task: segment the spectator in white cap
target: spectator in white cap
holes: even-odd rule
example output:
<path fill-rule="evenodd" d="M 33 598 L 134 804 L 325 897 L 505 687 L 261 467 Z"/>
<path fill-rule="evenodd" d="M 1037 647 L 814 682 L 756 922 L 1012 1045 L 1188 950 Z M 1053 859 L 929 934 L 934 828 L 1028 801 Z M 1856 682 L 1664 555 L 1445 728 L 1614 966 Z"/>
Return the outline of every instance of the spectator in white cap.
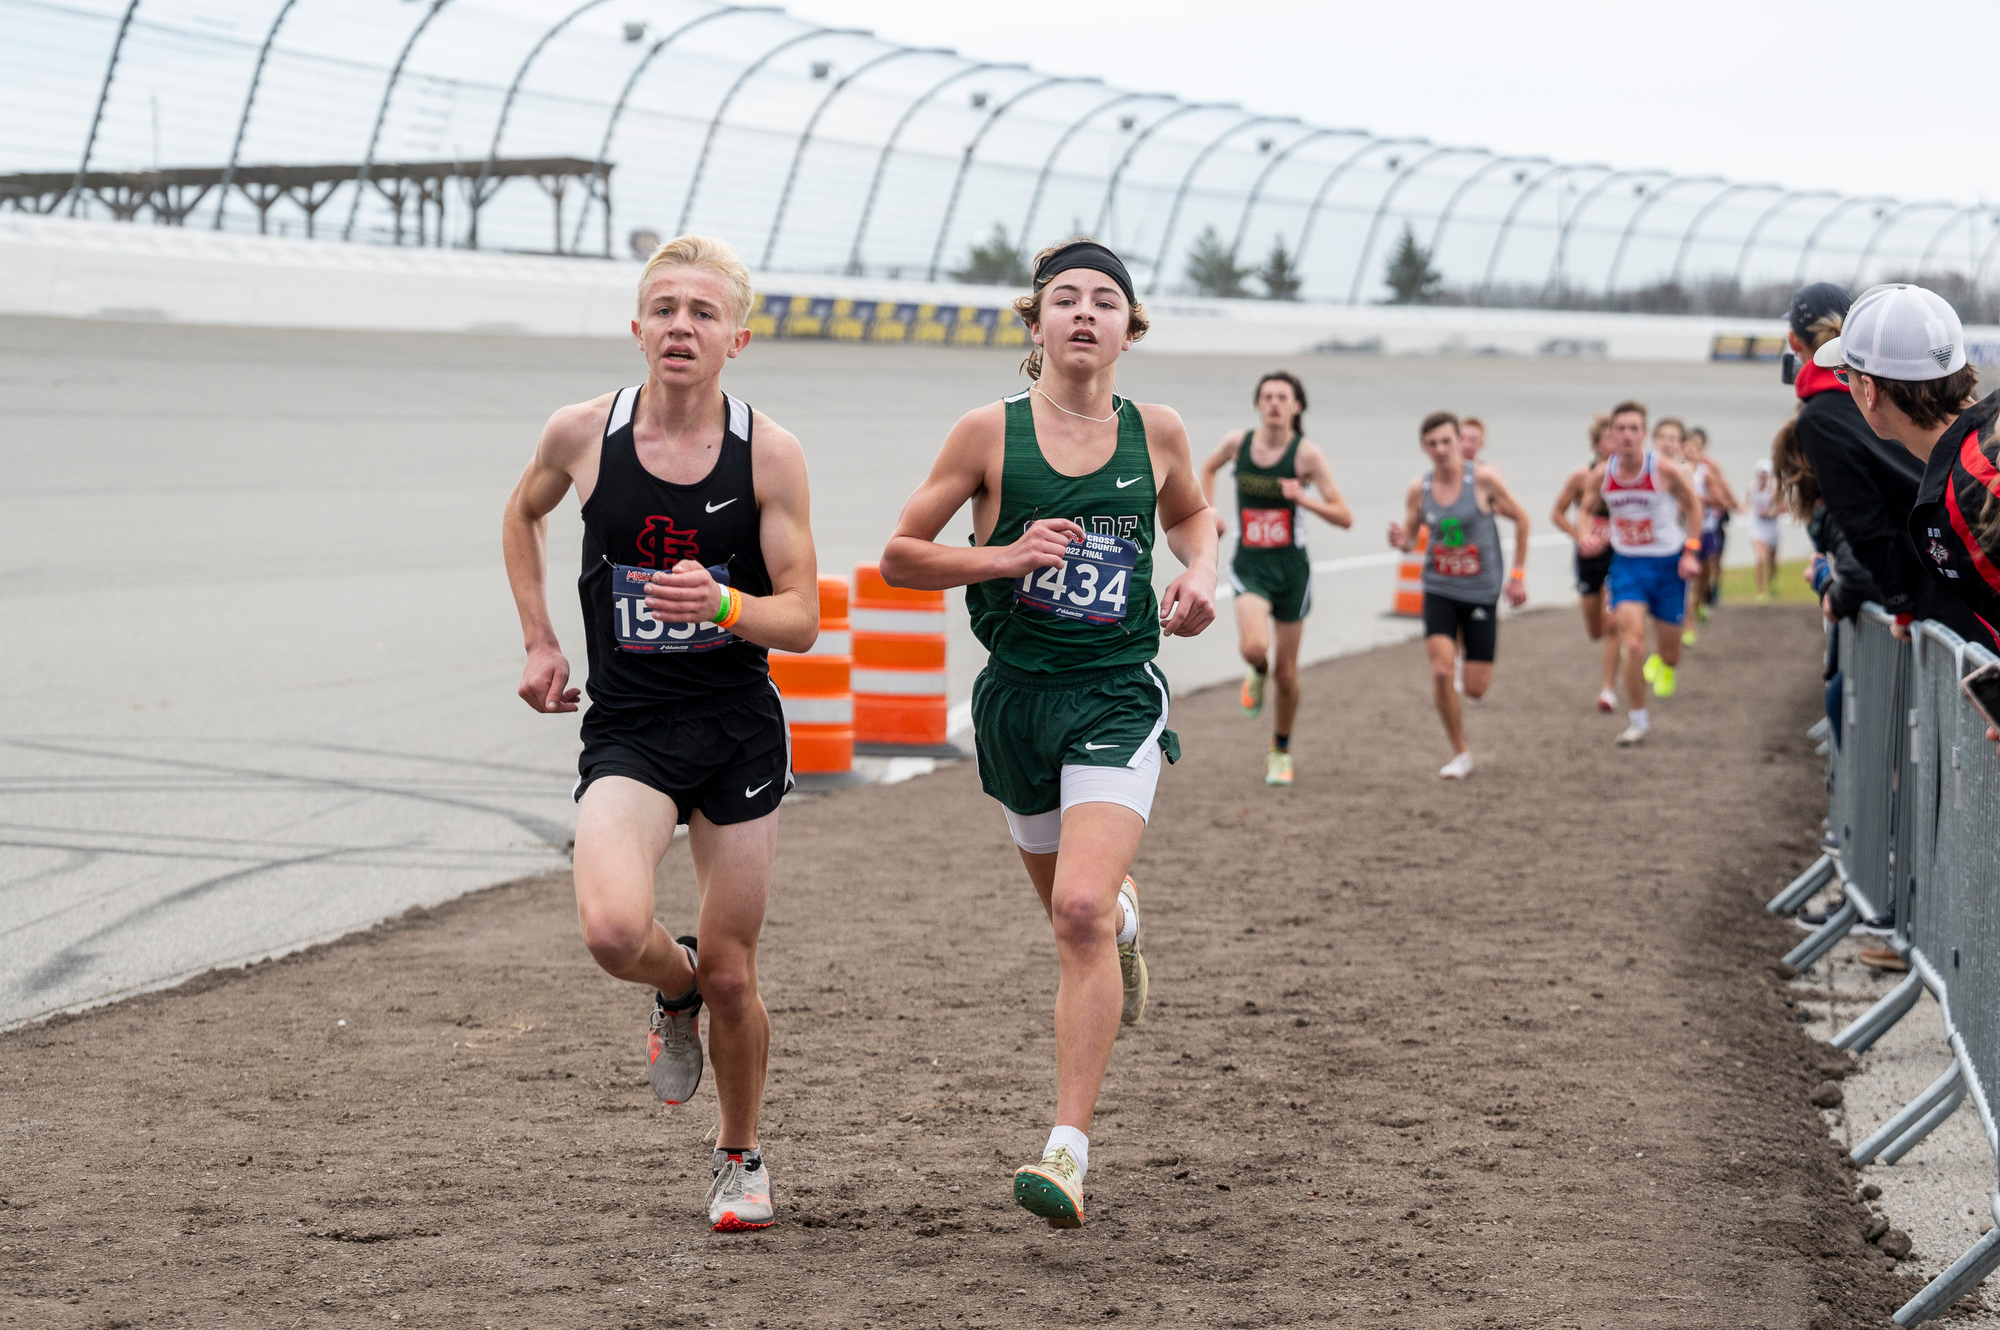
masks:
<path fill-rule="evenodd" d="M 2000 480 L 1994 461 L 1994 416 L 2000 413 L 2000 393 L 1974 405 L 1979 372 L 1966 361 L 1966 331 L 1942 296 L 1918 286 L 1878 286 L 1857 301 L 1843 333 L 1820 349 L 1815 361 L 1840 373 L 1875 433 L 1897 441 L 1925 466 L 1910 514 L 1910 535 L 1930 575 L 1974 614 L 1980 628 L 1959 635 L 1983 646 L 2000 646 L 2000 570 L 1992 561 L 2000 546 L 1987 516 Z"/>
<path fill-rule="evenodd" d="M 1834 372 L 1845 383 L 1868 426 L 1880 437 L 1900 444 L 1925 470 L 1903 520 L 1929 587 L 1956 593 L 1947 597 L 1914 597 L 1910 605 L 1894 606 L 1900 637 L 1914 615 L 1939 618 L 1967 640 L 1992 643 L 1992 632 L 1967 605 L 1952 550 L 1942 542 L 1949 528 L 1931 517 L 1918 520 L 1949 480 L 1956 448 L 1938 448 L 1948 433 L 1956 439 L 1968 431 L 1954 428 L 1977 397 L 1978 371 L 1968 363 L 1963 326 L 1952 306 L 1933 291 L 1907 284 L 1888 284 L 1866 291 L 1850 308 L 1840 335 L 1818 347 L 1813 363 Z"/>

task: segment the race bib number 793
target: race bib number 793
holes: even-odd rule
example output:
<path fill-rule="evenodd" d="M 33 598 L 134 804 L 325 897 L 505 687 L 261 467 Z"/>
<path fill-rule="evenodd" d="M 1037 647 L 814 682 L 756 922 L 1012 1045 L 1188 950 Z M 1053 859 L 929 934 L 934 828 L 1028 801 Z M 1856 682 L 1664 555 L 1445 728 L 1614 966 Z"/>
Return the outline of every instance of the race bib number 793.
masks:
<path fill-rule="evenodd" d="M 1098 624 L 1114 623 L 1123 620 L 1139 550 L 1135 542 L 1121 537 L 1091 533 L 1082 542 L 1068 544 L 1061 566 L 1035 569 L 1015 581 L 1014 601 L 1035 610 L 1058 617 Z"/>
<path fill-rule="evenodd" d="M 637 653 L 678 653 L 706 651 L 726 646 L 734 636 L 712 623 L 670 624 L 654 617 L 647 607 L 644 592 L 656 569 L 612 564 L 612 625 L 619 650 Z M 729 584 L 726 566 L 709 567 L 708 572 L 718 583 Z"/>

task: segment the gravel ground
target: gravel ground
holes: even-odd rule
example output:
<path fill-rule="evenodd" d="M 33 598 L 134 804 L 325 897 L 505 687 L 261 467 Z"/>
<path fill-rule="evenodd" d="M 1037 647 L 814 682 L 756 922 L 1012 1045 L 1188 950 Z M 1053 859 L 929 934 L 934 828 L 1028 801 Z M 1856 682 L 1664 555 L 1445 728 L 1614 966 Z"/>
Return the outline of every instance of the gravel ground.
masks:
<path fill-rule="evenodd" d="M 1569 612 L 1524 615 L 1505 626 L 1497 688 L 1469 722 L 1481 769 L 1462 786 L 1436 780 L 1444 750 L 1414 644 L 1338 660 L 1307 671 L 1295 789 L 1261 786 L 1262 734 L 1220 689 L 1176 701 L 1187 758 L 1167 776 L 1139 862 L 1156 994 L 1146 1022 L 1122 1035 L 1093 1137 L 1089 1226 L 1067 1234 L 1036 1225 L 1008 1200 L 1008 1171 L 1040 1150 L 1051 1108 L 1053 949 L 998 816 L 966 763 L 897 786 L 840 790 L 788 807 L 761 973 L 776 1032 L 765 1136 L 781 1223 L 758 1236 L 711 1235 L 699 1220 L 714 1100 L 663 1112 L 642 1080 L 643 995 L 597 973 L 580 947 L 565 873 L 518 881 L 307 952 L 0 1036 L 0 1315 L 21 1326 L 974 1326 L 1110 1320 L 1252 1327 L 1361 1322 L 1448 1327 L 1877 1327 L 1918 1285 L 1862 1236 L 1870 1217 L 1809 1096 L 1846 1063 L 1809 1037 L 1772 958 L 1796 932 L 1758 906 L 1811 856 L 1821 778 L 1802 734 L 1817 706 L 1818 627 L 1807 610 L 1743 607 L 1717 616 L 1642 750 L 1615 749 L 1616 720 L 1590 711 L 1597 660 Z M 677 848 L 663 869 L 669 923 L 688 915 L 686 860 Z"/>

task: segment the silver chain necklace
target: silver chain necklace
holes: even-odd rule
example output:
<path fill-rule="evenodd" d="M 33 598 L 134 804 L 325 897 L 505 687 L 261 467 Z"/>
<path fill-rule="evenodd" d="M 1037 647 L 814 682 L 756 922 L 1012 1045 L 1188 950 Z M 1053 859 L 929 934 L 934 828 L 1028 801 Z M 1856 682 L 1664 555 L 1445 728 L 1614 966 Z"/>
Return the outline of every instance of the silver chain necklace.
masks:
<path fill-rule="evenodd" d="M 1118 395 L 1113 394 L 1114 409 L 1111 415 L 1102 418 L 1090 417 L 1064 407 L 1036 385 L 1030 388 L 1057 410 L 1076 418 L 1095 423 L 1109 423 L 1118 418 L 1120 408 Z"/>

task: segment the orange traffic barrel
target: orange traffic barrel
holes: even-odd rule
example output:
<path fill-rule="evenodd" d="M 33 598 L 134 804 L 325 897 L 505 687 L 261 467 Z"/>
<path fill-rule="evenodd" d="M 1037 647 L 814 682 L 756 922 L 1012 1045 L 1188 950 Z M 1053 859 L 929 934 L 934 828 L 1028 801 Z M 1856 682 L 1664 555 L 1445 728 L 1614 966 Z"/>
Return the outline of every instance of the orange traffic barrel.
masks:
<path fill-rule="evenodd" d="M 947 744 L 946 616 L 944 592 L 895 588 L 883 581 L 877 564 L 857 564 L 852 614 L 854 731 L 857 744 L 907 750 L 936 748 Z"/>
<path fill-rule="evenodd" d="M 791 739 L 793 771 L 800 774 L 846 773 L 852 769 L 855 738 L 855 702 L 851 688 L 852 663 L 847 583 L 838 577 L 818 578 L 820 629 L 816 644 L 805 654 L 771 651 L 769 658 L 771 676 L 780 693 Z"/>
<path fill-rule="evenodd" d="M 1392 612 L 1395 616 L 1410 617 L 1421 617 L 1423 610 L 1422 573 L 1428 541 L 1428 528 L 1419 528 L 1415 547 L 1404 554 L 1399 563 Z"/>

